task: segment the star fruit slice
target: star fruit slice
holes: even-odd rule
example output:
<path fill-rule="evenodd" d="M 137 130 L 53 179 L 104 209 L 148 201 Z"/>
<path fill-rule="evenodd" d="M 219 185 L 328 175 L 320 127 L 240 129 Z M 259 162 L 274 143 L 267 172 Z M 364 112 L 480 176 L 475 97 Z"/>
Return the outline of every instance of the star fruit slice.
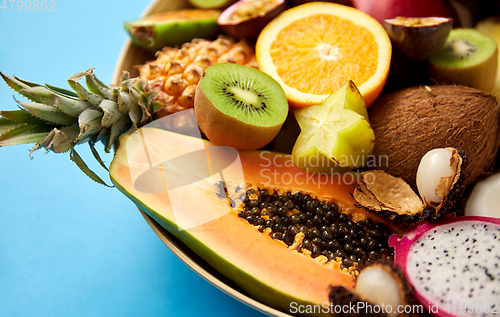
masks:
<path fill-rule="evenodd" d="M 310 172 L 331 174 L 362 167 L 368 163 L 368 159 L 373 150 L 375 137 L 374 132 L 370 125 L 364 99 L 355 85 L 353 81 L 349 81 L 328 97 L 323 103 L 294 111 L 295 116 L 301 129 L 301 133 L 297 139 L 292 152 L 293 163 L 299 167 Z"/>

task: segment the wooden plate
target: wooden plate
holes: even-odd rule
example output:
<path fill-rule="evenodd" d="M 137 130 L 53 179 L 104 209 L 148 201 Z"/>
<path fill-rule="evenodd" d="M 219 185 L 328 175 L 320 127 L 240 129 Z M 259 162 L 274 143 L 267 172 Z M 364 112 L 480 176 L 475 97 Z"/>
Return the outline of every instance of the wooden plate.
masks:
<path fill-rule="evenodd" d="M 289 315 L 272 308 L 257 301 L 248 296 L 242 289 L 220 274 L 178 239 L 162 227 L 152 218 L 141 210 L 140 210 L 146 221 L 155 233 L 162 241 L 181 261 L 207 281 L 224 292 L 243 303 L 263 313 L 271 316 L 288 317 Z M 121 80 L 123 71 L 128 71 L 131 77 L 138 76 L 138 71 L 133 66 L 154 59 L 154 54 L 143 50 L 133 45 L 128 38 L 124 44 L 117 62 L 115 66 L 112 82 L 116 86 Z M 190 7 L 186 0 L 155 0 L 143 12 L 142 16 L 147 16 L 156 13 L 178 9 Z"/>

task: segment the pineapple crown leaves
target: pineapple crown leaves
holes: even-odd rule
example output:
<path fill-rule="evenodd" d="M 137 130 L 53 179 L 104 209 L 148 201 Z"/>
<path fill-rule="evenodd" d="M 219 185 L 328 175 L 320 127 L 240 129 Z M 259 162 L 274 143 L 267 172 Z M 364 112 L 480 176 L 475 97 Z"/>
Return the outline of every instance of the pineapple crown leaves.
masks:
<path fill-rule="evenodd" d="M 0 111 L 0 146 L 36 143 L 30 151 L 30 157 L 33 152 L 41 148 L 57 153 L 70 152 L 70 159 L 88 176 L 95 181 L 107 186 L 105 182 L 89 169 L 75 150 L 74 146 L 81 143 L 89 143 L 92 153 L 101 166 L 107 169 L 94 146 L 96 142 L 100 141 L 104 143 L 105 152 L 109 153 L 112 147 L 116 148 L 119 136 L 130 129 L 135 129 L 152 121 L 154 113 L 163 106 L 155 100 L 156 95 L 146 90 L 146 80 L 137 78 L 129 78 L 128 73 L 124 72 L 120 86 L 109 86 L 100 81 L 93 73 L 93 68 L 70 77 L 68 82 L 73 91 L 68 90 L 49 85 L 41 85 L 6 75 L 0 72 L 0 76 L 14 90 L 32 102 L 21 102 L 16 100 L 20 110 L 6 111 Z M 85 78 L 86 88 L 79 82 Z"/>

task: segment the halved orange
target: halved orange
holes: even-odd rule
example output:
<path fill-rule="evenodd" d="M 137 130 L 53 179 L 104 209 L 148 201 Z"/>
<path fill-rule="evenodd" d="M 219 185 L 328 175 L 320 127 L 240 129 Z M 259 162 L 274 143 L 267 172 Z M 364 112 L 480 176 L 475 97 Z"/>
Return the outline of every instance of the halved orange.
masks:
<path fill-rule="evenodd" d="M 292 8 L 284 12 L 268 24 L 261 33 L 256 44 L 256 56 L 260 69 L 276 79 L 282 86 L 292 108 L 299 108 L 322 103 L 330 95 L 348 81 L 352 79 L 364 98 L 368 108 L 380 94 L 386 82 L 389 71 L 392 49 L 389 37 L 382 25 L 370 16 L 356 9 L 334 3 L 312 2 Z"/>

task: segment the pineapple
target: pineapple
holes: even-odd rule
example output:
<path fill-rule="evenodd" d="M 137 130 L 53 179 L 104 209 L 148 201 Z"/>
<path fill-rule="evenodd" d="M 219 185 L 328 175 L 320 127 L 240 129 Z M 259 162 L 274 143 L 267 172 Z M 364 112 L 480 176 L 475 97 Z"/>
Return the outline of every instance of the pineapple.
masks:
<path fill-rule="evenodd" d="M 257 64 L 253 48 L 244 39 L 236 43 L 229 37 L 219 36 L 219 38 L 211 42 L 203 39 L 196 39 L 191 42 L 183 44 L 180 49 L 166 47 L 157 53 L 157 59 L 139 67 L 140 77 L 147 80 L 147 90 L 157 92 L 156 100 L 163 104 L 163 108 L 154 114 L 156 118 L 194 107 L 194 94 L 198 83 L 206 68 L 214 64 L 228 62 L 242 64 L 248 66 L 257 68 Z"/>
<path fill-rule="evenodd" d="M 121 134 L 133 127 L 138 127 L 150 121 L 152 114 L 162 107 L 160 103 L 154 100 L 154 94 L 145 90 L 145 81 L 138 78 L 129 79 L 126 72 L 119 87 L 112 87 L 104 84 L 94 76 L 93 69 L 70 77 L 68 81 L 74 92 L 47 85 L 43 86 L 26 81 L 0 73 L 2 77 L 10 87 L 28 99 L 33 102 L 18 102 L 22 110 L 0 112 L 0 146 L 31 143 L 36 142 L 35 146 L 31 149 L 30 154 L 41 147 L 59 154 L 72 149 L 77 143 L 104 141 L 107 154 Z M 88 90 L 78 82 L 85 77 Z"/>
<path fill-rule="evenodd" d="M 35 150 L 42 148 L 58 153 L 70 151 L 70 158 L 90 177 L 101 184 L 105 184 L 98 176 L 89 169 L 74 149 L 75 145 L 88 142 L 96 159 L 105 167 L 93 145 L 98 141 L 103 141 L 105 145 L 105 152 L 109 153 L 112 147 L 117 145 L 118 137 L 129 129 L 141 126 L 151 121 L 152 115 L 162 107 L 160 103 L 154 100 L 154 94 L 145 90 L 146 81 L 138 78 L 129 78 L 125 72 L 119 87 L 112 87 L 104 84 L 94 76 L 92 69 L 70 77 L 68 81 L 74 92 L 48 85 L 43 86 L 0 73 L 5 82 L 13 89 L 32 102 L 17 102 L 23 110 L 7 111 L 0 111 L 0 146 L 36 143 L 30 152 L 30 156 Z M 78 82 L 85 77 L 88 90 Z"/>
<path fill-rule="evenodd" d="M 106 168 L 94 146 L 96 142 L 101 141 L 105 144 L 105 152 L 109 153 L 113 147 L 117 147 L 119 136 L 130 129 L 136 129 L 160 117 L 193 107 L 194 93 L 205 68 L 213 64 L 225 62 L 234 62 L 256 67 L 256 61 L 253 50 L 244 40 L 237 43 L 226 37 L 220 37 L 214 41 L 197 39 L 183 45 L 179 49 L 167 47 L 157 54 L 157 59 L 139 67 L 140 77 L 130 79 L 128 73 L 124 73 L 121 84 L 117 87 L 106 85 L 96 78 L 92 69 L 69 78 L 68 82 L 73 91 L 59 88 L 49 85 L 43 86 L 0 73 L 2 77 L 9 86 L 32 102 L 17 102 L 22 110 L 8 111 L 0 111 L 0 146 L 35 143 L 29 154 L 41 148 L 57 153 L 70 152 L 70 158 L 93 180 L 105 185 L 103 181 L 87 167 L 73 147 L 78 144 L 88 143 L 95 157 L 104 168 Z M 168 128 L 182 131 L 182 126 L 186 124 L 182 120 L 173 123 L 179 126 Z M 87 89 L 79 83 L 85 78 Z M 191 125 L 196 123 L 186 122 Z"/>

